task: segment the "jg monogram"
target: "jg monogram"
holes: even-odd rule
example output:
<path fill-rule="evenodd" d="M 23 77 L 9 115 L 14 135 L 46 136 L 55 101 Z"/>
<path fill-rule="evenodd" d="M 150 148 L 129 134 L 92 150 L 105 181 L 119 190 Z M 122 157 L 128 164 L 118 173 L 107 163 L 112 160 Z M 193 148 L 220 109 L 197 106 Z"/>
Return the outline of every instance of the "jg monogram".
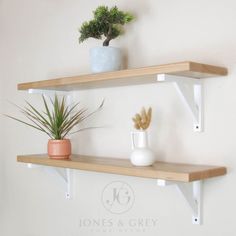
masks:
<path fill-rule="evenodd" d="M 112 213 L 116 214 L 120 214 L 126 212 L 132 208 L 134 201 L 134 194 L 132 189 L 127 183 L 120 181 L 110 182 L 103 190 L 102 195 L 102 201 L 103 205 L 106 209 Z"/>

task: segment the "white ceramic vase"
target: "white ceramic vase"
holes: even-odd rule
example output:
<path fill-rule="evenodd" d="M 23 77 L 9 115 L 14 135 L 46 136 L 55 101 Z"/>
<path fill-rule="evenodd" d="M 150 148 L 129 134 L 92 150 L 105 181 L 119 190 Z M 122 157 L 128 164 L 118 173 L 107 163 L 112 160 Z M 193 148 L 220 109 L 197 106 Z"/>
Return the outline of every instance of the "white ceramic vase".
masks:
<path fill-rule="evenodd" d="M 138 131 L 134 132 L 131 132 L 132 150 L 133 148 L 133 150 L 130 157 L 131 163 L 135 166 L 148 166 L 152 165 L 155 161 L 155 156 L 153 152 L 148 146 L 148 136 L 146 131 Z"/>
<path fill-rule="evenodd" d="M 120 48 L 118 48 L 107 46 L 103 46 L 99 47 L 95 47 L 90 49 L 90 62 L 91 70 L 93 73 L 97 73 L 111 71 L 121 70 L 122 68 L 122 52 Z"/>

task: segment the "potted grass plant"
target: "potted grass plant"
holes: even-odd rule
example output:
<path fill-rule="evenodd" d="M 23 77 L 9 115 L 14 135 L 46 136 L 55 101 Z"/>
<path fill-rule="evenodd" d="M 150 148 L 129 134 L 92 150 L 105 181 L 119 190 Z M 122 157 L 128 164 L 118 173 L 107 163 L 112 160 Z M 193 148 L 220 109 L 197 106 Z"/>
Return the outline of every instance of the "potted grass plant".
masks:
<path fill-rule="evenodd" d="M 87 113 L 87 109 L 83 108 L 82 109 L 78 109 L 79 102 L 71 106 L 66 104 L 66 100 L 63 96 L 60 100 L 55 93 L 54 99 L 50 99 L 49 103 L 46 98 L 42 95 L 44 110 L 42 111 L 38 110 L 32 105 L 28 102 L 26 102 L 26 106 L 22 108 L 22 107 L 17 106 L 21 112 L 27 119 L 27 121 L 22 120 L 12 116 L 6 115 L 8 117 L 26 125 L 46 134 L 49 136 L 48 147 L 48 156 L 53 159 L 68 159 L 71 154 L 71 144 L 70 139 L 67 139 L 68 135 L 76 133 L 89 128 L 80 129 L 72 131 L 76 126 L 102 108 L 103 102 L 101 104 L 96 110 L 90 113 Z"/>
<path fill-rule="evenodd" d="M 103 46 L 99 47 L 95 47 L 90 49 L 90 64 L 92 72 L 96 73 L 101 72 L 118 70 L 122 69 L 122 58 L 123 60 L 122 52 L 120 48 L 112 47 L 109 46 L 111 40 L 112 40 L 123 34 L 124 32 L 123 26 L 128 23 L 132 21 L 135 17 L 130 13 L 121 11 L 115 6 L 109 9 L 107 6 L 99 6 L 93 13 L 94 17 L 92 20 L 84 22 L 79 30 L 80 34 L 79 41 L 81 43 L 88 39 L 88 38 L 103 39 Z"/>

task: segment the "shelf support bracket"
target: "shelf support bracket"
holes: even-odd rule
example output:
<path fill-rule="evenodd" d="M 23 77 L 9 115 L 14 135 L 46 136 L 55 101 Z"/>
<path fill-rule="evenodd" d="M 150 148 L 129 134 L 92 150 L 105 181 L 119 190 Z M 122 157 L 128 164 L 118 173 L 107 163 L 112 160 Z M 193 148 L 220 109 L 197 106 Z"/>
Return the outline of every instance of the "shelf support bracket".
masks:
<path fill-rule="evenodd" d="M 188 183 L 184 183 L 180 182 L 163 180 L 162 179 L 158 179 L 157 181 L 157 185 L 162 187 L 170 185 L 175 185 L 178 190 L 183 197 L 192 212 L 192 223 L 195 224 L 201 224 L 202 222 L 201 211 L 202 213 L 202 182 L 201 180 Z"/>
<path fill-rule="evenodd" d="M 49 173 L 54 175 L 58 178 L 59 176 L 59 179 L 63 184 L 65 188 L 65 195 L 66 199 L 72 199 L 73 190 L 72 186 L 73 174 L 73 170 L 72 170 L 68 168 L 64 168 L 48 167 L 29 163 L 27 164 L 28 168 L 43 168 L 43 170 Z"/>
<path fill-rule="evenodd" d="M 42 89 L 28 89 L 28 93 L 31 94 L 39 94 L 47 96 L 54 96 L 55 94 L 60 95 L 70 95 L 71 93 L 72 92 L 68 91 L 54 90 Z"/>
<path fill-rule="evenodd" d="M 190 78 L 181 76 L 166 74 L 158 74 L 157 77 L 157 81 L 160 82 L 170 82 L 174 83 L 176 89 L 185 105 L 186 105 L 191 114 L 193 118 L 193 123 L 194 131 L 198 132 L 203 131 L 203 86 L 201 80 L 199 79 Z"/>

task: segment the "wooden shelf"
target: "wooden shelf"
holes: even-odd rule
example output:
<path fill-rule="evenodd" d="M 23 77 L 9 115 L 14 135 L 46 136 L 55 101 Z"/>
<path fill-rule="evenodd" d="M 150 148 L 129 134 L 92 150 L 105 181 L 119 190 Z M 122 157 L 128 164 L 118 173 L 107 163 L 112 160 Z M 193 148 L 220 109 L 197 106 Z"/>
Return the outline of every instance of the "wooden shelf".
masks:
<path fill-rule="evenodd" d="M 66 189 L 66 198 L 71 199 L 73 193 L 71 169 L 76 169 L 88 171 L 99 172 L 122 175 L 157 179 L 157 186 L 165 186 L 171 184 L 176 185 L 182 195 L 192 211 L 194 224 L 201 224 L 202 192 L 202 180 L 214 177 L 225 175 L 227 171 L 225 167 L 198 165 L 156 162 L 152 166 L 146 167 L 136 167 L 132 165 L 128 159 L 121 159 L 98 157 L 79 155 L 72 155 L 70 160 L 57 160 L 49 159 L 45 153 L 40 155 L 20 155 L 16 158 L 18 162 L 27 163 L 52 167 L 59 167 L 64 169 L 62 170 L 55 168 L 48 168 L 59 176 Z M 201 83 L 198 79 L 221 76 L 227 75 L 227 68 L 186 61 L 188 62 L 183 62 L 140 68 L 93 74 L 82 75 L 55 79 L 18 84 L 18 90 L 31 90 L 31 92 L 42 92 L 39 90 L 49 90 L 66 91 L 104 87 L 132 85 L 154 83 L 161 81 L 174 82 L 178 91 L 194 117 L 194 131 L 202 131 L 202 87 Z"/>
<path fill-rule="evenodd" d="M 172 163 L 156 162 L 153 166 L 147 167 L 133 167 L 129 160 L 125 159 L 104 158 L 100 157 L 95 157 L 79 155 L 72 155 L 71 160 L 55 160 L 49 159 L 47 155 L 41 155 L 34 155 L 18 156 L 17 159 L 18 162 L 29 163 L 48 166 L 66 168 L 75 169 L 98 172 L 109 173 L 123 175 L 140 177 L 166 180 L 186 182 L 190 182 L 209 178 L 224 175 L 226 174 L 226 167 L 206 166 L 201 165 L 179 164 Z"/>
<path fill-rule="evenodd" d="M 55 79 L 40 81 L 25 83 L 18 84 L 18 90 L 40 89 L 53 90 L 59 90 L 66 91 L 82 89 L 94 88 L 115 86 L 132 85 L 138 84 L 153 83 L 157 82 L 156 75 L 159 74 L 168 74 L 188 77 L 195 78 L 206 78 L 211 77 L 222 76 L 227 75 L 227 69 L 222 67 L 215 66 L 192 62 L 186 61 L 188 62 L 183 62 L 161 65 L 139 68 L 131 69 L 109 72 L 93 74 L 82 75 Z"/>

